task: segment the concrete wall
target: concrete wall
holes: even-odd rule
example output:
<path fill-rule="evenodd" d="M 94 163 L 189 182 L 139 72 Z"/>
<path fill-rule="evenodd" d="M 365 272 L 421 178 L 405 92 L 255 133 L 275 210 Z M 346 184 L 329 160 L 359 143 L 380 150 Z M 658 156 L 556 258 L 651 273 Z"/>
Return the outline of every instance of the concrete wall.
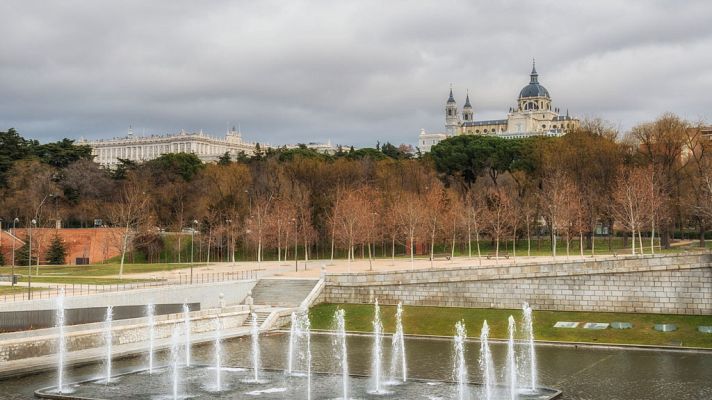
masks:
<path fill-rule="evenodd" d="M 686 255 L 630 257 L 591 261 L 560 262 L 556 263 L 462 268 L 442 268 L 412 271 L 399 271 L 364 274 L 326 274 L 326 287 L 318 300 L 331 303 L 372 303 L 376 297 L 383 304 L 394 304 L 400 301 L 408 305 L 490 308 L 519 308 L 523 302 L 529 302 L 535 309 L 569 311 L 595 311 L 694 314 L 712 314 L 712 253 L 699 253 Z"/>
<path fill-rule="evenodd" d="M 117 292 L 96 294 L 83 296 L 70 296 L 65 299 L 65 309 L 80 308 L 134 305 L 145 305 L 149 303 L 160 304 L 170 304 L 187 302 L 192 303 L 200 303 L 201 309 L 214 308 L 220 306 L 219 294 L 223 293 L 226 305 L 240 304 L 256 284 L 254 280 L 212 283 L 192 285 L 158 287 Z M 42 300 L 20 301 L 0 304 L 0 312 L 15 311 L 46 310 L 55 310 L 57 301 L 53 299 L 40 299 Z"/>
<path fill-rule="evenodd" d="M 8 362 L 51 355 L 56 353 L 58 344 L 56 328 L 22 332 L 22 336 L 15 333 L 0 335 L 0 362 Z M 191 313 L 191 334 L 197 335 L 208 332 L 212 335 L 215 328 L 215 317 L 219 311 L 224 331 L 240 327 L 250 314 L 246 306 L 237 306 L 230 309 L 223 310 L 217 309 L 201 311 Z M 103 323 L 97 323 L 70 327 L 66 328 L 66 350 L 71 352 L 105 347 L 105 332 Z M 146 351 L 145 344 L 149 338 L 148 322 L 146 318 L 117 321 L 112 325 L 112 344 L 117 346 L 135 344 L 138 351 Z M 182 329 L 183 313 L 157 316 L 155 320 L 155 336 L 156 342 L 170 337 L 177 322 Z"/>

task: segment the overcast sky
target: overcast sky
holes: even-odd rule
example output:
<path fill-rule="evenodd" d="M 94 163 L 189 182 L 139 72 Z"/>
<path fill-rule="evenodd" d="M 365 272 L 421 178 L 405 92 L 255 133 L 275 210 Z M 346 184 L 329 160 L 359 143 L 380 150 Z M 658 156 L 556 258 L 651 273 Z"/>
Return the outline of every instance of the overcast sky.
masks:
<path fill-rule="evenodd" d="M 532 57 L 536 59 L 541 83 L 551 92 L 554 105 L 578 117 L 602 117 L 625 129 L 669 110 L 691 120 L 712 121 L 712 1 L 431 1 L 255 1 L 96 1 L 53 1 L 3 0 L 0 4 L 0 131 L 14 126 L 23 135 L 45 141 L 63 138 L 109 138 L 125 135 L 130 124 L 136 133 L 172 133 L 182 129 L 223 135 L 228 126 L 239 124 L 246 140 L 275 144 L 320 141 L 371 147 L 376 141 L 415 144 L 420 128 L 436 132 L 444 129 L 443 109 L 451 82 L 460 108 L 468 88 L 477 119 L 503 118 L 528 80 Z"/>

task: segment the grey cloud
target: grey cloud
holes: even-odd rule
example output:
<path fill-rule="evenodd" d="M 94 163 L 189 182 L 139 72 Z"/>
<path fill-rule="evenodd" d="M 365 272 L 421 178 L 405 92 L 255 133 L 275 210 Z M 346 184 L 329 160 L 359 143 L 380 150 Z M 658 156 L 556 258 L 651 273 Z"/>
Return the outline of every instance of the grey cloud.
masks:
<path fill-rule="evenodd" d="M 89 0 L 32 2 L 11 0 L 0 3 L 0 36 L 0 129 L 14 127 L 24 134 L 44 141 L 79 136 L 102 138 L 124 135 L 129 124 L 148 133 L 201 129 L 219 135 L 231 124 L 241 124 L 246 139 L 274 144 L 327 140 L 342 144 L 373 145 L 377 140 L 414 143 L 419 129 L 442 130 L 442 108 L 451 82 L 461 104 L 469 87 L 477 118 L 501 118 L 527 82 L 531 58 L 536 56 L 542 83 L 551 91 L 555 105 L 576 115 L 607 118 L 625 129 L 670 110 L 692 119 L 712 120 L 707 98 L 711 82 L 712 6 L 708 1 L 494 2 L 441 1 L 435 2 L 391 1 L 340 2 L 336 1 L 155 1 L 98 2 Z"/>

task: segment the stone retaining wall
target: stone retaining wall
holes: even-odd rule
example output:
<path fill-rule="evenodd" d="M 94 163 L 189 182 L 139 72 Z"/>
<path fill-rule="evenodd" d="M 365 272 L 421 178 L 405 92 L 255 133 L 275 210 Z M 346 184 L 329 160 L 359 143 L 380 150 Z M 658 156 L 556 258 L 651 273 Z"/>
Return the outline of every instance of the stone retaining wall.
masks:
<path fill-rule="evenodd" d="M 325 278 L 326 285 L 319 301 L 333 303 L 371 303 L 377 298 L 383 304 L 403 303 L 410 305 L 487 308 L 519 308 L 523 302 L 529 302 L 535 309 L 565 311 L 598 311 L 684 314 L 696 315 L 712 313 L 712 253 L 697 253 L 693 254 L 662 256 L 622 257 L 601 260 L 459 268 L 441 268 L 412 271 L 396 271 L 362 274 L 327 274 Z"/>
<path fill-rule="evenodd" d="M 58 344 L 56 328 L 25 332 L 25 337 L 8 340 L 0 340 L 0 362 L 7 362 L 56 354 Z M 104 336 L 105 332 L 103 323 L 98 323 L 73 327 L 66 334 L 66 348 L 68 352 L 104 347 Z M 117 321 L 112 327 L 112 345 L 119 345 L 146 342 L 150 339 L 147 317 L 131 320 Z M 183 313 L 155 316 L 155 341 L 171 337 L 174 327 L 178 323 L 179 329 L 183 329 Z M 206 332 L 213 332 L 215 328 L 215 317 L 220 309 L 191 312 L 191 334 L 198 334 Z M 246 306 L 237 306 L 223 311 L 220 315 L 224 330 L 240 327 L 250 314 Z"/>

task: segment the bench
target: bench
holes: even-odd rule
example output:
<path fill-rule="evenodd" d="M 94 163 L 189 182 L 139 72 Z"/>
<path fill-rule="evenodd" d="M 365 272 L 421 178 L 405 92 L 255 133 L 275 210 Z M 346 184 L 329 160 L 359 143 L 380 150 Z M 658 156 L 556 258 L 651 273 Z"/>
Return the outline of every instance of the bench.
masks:
<path fill-rule="evenodd" d="M 18 282 L 18 275 L 0 275 L 0 282 L 10 282 L 13 284 L 17 284 Z"/>
<path fill-rule="evenodd" d="M 449 260 L 451 259 L 451 255 L 448 253 L 438 253 L 430 255 L 429 261 L 433 261 L 438 258 L 442 259 Z"/>
<path fill-rule="evenodd" d="M 500 259 L 501 258 L 509 259 L 509 254 L 506 252 L 500 252 L 499 255 Z M 489 260 L 497 257 L 498 256 L 494 253 L 491 253 L 486 255 L 486 258 Z"/>

